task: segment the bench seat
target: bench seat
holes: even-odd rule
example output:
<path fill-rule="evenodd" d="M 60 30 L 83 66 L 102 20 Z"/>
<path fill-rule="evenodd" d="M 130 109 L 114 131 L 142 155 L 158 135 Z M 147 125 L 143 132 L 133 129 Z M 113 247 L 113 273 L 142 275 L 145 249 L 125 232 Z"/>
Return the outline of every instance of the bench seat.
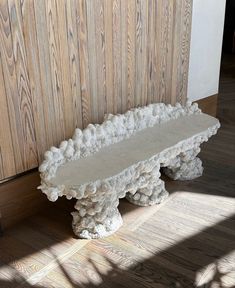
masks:
<path fill-rule="evenodd" d="M 73 212 L 73 229 L 76 235 L 82 238 L 100 238 L 114 233 L 122 224 L 122 219 L 118 209 L 119 199 L 125 197 L 134 204 L 144 206 L 161 203 L 168 195 L 164 183 L 160 178 L 160 168 L 163 167 L 164 173 L 174 180 L 189 180 L 201 176 L 203 170 L 201 160 L 196 156 L 200 151 L 200 144 L 216 133 L 220 125 L 217 119 L 201 112 L 196 105 L 187 104 L 184 108 L 179 103 L 176 107 L 162 104 L 152 104 L 143 108 L 138 108 L 119 116 L 109 115 L 102 125 L 89 126 L 87 131 L 77 130 L 73 138 L 61 144 L 60 148 L 52 147 L 50 151 L 45 154 L 45 159 L 40 168 L 42 182 L 39 188 L 48 195 L 49 200 L 54 201 L 59 197 L 64 195 L 69 199 L 74 198 L 78 199 L 75 208 L 78 212 Z M 104 135 L 105 131 L 109 136 Z"/>
<path fill-rule="evenodd" d="M 58 185 L 80 185 L 98 180 L 103 180 L 114 176 L 133 165 L 149 159 L 170 148 L 173 147 L 182 141 L 189 140 L 199 134 L 203 133 L 213 126 L 217 124 L 218 120 L 206 114 L 199 114 L 195 115 L 184 116 L 176 119 L 141 130 L 131 137 L 122 141 L 100 149 L 100 150 L 93 155 L 84 158 L 69 162 L 58 168 L 56 176 L 52 181 L 53 184 Z"/>

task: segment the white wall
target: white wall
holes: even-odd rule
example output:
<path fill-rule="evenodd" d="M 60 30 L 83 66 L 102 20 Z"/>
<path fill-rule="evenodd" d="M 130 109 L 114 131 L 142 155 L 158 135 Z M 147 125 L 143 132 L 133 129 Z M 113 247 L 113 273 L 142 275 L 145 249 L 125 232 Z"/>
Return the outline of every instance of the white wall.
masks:
<path fill-rule="evenodd" d="M 218 91 L 219 78 L 221 54 L 223 33 L 224 24 L 225 4 L 226 0 L 193 0 L 192 30 L 191 35 L 191 44 L 189 64 L 188 98 L 193 101 L 207 97 L 217 93 Z"/>

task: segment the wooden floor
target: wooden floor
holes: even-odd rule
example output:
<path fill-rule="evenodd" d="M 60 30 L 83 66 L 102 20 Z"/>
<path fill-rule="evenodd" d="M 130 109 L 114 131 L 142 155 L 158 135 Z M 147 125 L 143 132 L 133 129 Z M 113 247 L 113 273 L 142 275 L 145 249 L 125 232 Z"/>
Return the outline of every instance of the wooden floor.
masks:
<path fill-rule="evenodd" d="M 171 194 L 167 201 L 159 206 L 145 207 L 138 207 L 121 200 L 120 207 L 124 220 L 124 226 L 114 235 L 102 240 L 79 240 L 74 238 L 70 227 L 71 219 L 72 203 L 68 201 L 60 201 L 56 203 L 48 204 L 44 211 L 8 230 L 0 240 L 0 288 L 13 287 L 57 287 L 102 287 L 106 288 L 121 287 L 157 287 L 162 288 L 201 287 L 199 288 L 235 287 L 235 127 L 235 76 L 229 60 L 225 59 L 223 73 L 221 77 L 218 115 L 222 122 L 222 127 L 217 135 L 204 145 L 201 157 L 204 162 L 205 171 L 202 177 L 194 181 L 183 182 L 166 180 L 166 185 Z"/>

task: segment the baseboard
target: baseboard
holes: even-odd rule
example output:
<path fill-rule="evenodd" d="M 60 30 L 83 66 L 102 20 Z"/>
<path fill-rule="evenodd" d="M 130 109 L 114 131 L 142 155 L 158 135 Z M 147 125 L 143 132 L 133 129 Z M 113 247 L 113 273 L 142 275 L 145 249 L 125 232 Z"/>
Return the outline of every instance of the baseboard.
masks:
<path fill-rule="evenodd" d="M 210 115 L 216 117 L 217 113 L 217 106 L 218 94 L 217 94 L 210 96 L 199 100 L 194 102 L 198 103 L 199 108 L 205 113 Z"/>
<path fill-rule="evenodd" d="M 25 218 L 29 217 L 37 212 L 47 206 L 47 202 L 49 202 L 46 197 L 41 191 L 37 190 L 37 187 L 40 183 L 40 179 L 38 171 L 33 171 L 21 176 L 0 184 L 0 226 L 4 229 L 17 223 Z"/>

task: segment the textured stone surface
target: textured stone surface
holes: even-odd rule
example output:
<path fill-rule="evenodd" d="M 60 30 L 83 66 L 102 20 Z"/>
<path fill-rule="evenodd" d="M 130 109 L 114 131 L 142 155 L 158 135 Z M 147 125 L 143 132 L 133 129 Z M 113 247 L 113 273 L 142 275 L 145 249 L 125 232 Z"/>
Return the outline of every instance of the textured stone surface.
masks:
<path fill-rule="evenodd" d="M 203 172 L 203 169 L 201 160 L 197 157 L 196 158 L 197 155 L 200 151 L 200 147 L 195 144 L 195 145 L 196 146 L 191 149 L 181 153 L 169 162 L 168 166 L 163 169 L 164 173 L 169 177 L 174 180 L 191 180 L 201 176 Z"/>
<path fill-rule="evenodd" d="M 204 129 L 198 133 L 175 143 L 174 145 L 161 150 L 146 159 L 132 163 L 117 173 L 101 179 L 94 178 L 91 182 L 78 183 L 73 179 L 68 177 L 62 181 L 56 178 L 57 173 L 65 171 L 68 163 L 82 162 L 84 158 L 94 155 L 90 160 L 105 146 L 112 150 L 112 145 L 127 139 L 134 139 L 136 133 L 148 128 L 187 116 L 200 114 L 201 112 L 195 104 L 188 103 L 184 108 L 179 103 L 175 107 L 159 103 L 129 111 L 122 115 L 108 115 L 102 125 L 89 125 L 85 130 L 76 129 L 73 139 L 62 142 L 59 148 L 53 147 L 45 153 L 45 159 L 39 168 L 41 179 L 40 189 L 45 193 L 50 201 L 56 201 L 58 197 L 65 195 L 68 199 L 74 198 L 78 200 L 75 206 L 76 212 L 73 212 L 73 229 L 75 234 L 82 238 L 100 238 L 111 234 L 122 225 L 122 219 L 117 208 L 119 204 L 119 199 L 125 197 L 134 204 L 144 206 L 157 204 L 164 200 L 168 194 L 160 177 L 160 167 L 164 167 L 164 172 L 173 179 L 186 180 L 193 179 L 201 175 L 203 170 L 200 159 L 196 157 L 200 150 L 200 144 L 216 133 L 220 123 L 215 119 Z M 83 171 L 74 169 L 79 174 Z"/>

